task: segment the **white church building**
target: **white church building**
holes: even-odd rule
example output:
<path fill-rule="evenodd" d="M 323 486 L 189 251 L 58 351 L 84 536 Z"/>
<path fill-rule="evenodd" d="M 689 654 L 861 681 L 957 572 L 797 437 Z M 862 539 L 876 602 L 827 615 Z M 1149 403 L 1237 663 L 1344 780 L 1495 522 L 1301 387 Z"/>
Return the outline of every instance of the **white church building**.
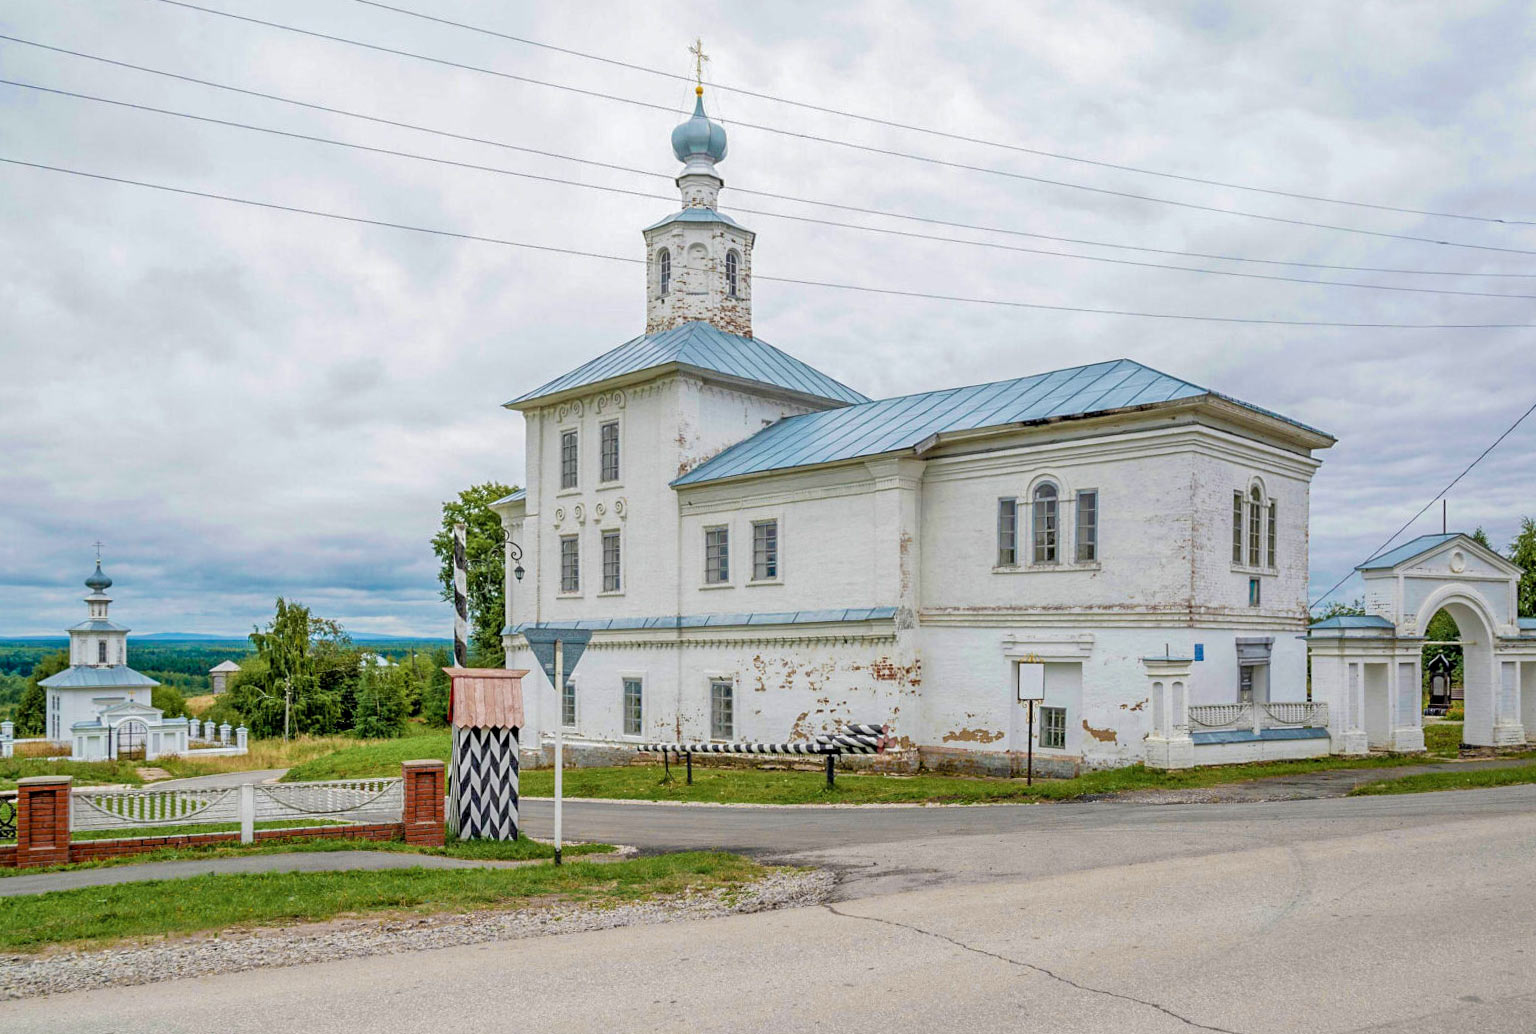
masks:
<path fill-rule="evenodd" d="M 103 573 L 99 558 L 94 573 L 84 582 L 91 591 L 85 599 L 88 609 L 87 620 L 68 629 L 70 667 L 40 682 L 46 691 L 45 734 L 49 740 L 71 744 L 71 759 L 90 761 L 123 758 L 151 759 L 166 754 L 182 754 L 187 752 L 189 725 L 186 717 L 167 719 L 152 704 L 152 689 L 160 683 L 127 666 L 127 628 L 113 623 L 107 615 L 112 599 L 105 594 L 113 581 Z"/>
<path fill-rule="evenodd" d="M 563 701 L 537 675 L 527 697 L 523 748 L 537 747 L 560 722 L 578 754 L 610 758 L 644 740 L 806 739 L 843 721 L 888 722 L 907 762 L 950 771 L 1019 772 L 1030 743 L 1029 707 L 1018 699 L 1020 664 L 1045 683 L 1032 728 L 1036 768 L 1065 772 L 1137 762 L 1196 705 L 1257 705 L 1306 699 L 1309 485 L 1330 434 L 1125 358 L 875 401 L 753 334 L 752 232 L 716 208 L 727 134 L 705 115 L 701 96 L 693 116 L 672 133 L 683 208 L 644 230 L 648 277 L 645 333 L 506 403 L 526 421 L 526 488 L 495 503 L 510 541 L 505 638 L 509 667 L 537 669 L 520 630 L 533 626 L 587 627 L 594 634 Z M 1324 729 L 1261 729 L 1254 723 L 1252 757 L 1325 753 Z"/>

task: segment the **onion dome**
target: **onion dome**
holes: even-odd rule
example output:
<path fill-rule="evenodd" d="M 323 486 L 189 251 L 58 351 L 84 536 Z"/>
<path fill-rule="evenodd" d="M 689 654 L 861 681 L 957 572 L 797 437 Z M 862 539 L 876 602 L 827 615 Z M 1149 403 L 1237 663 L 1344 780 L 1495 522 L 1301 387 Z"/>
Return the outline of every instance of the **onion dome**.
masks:
<path fill-rule="evenodd" d="M 98 558 L 95 571 L 91 576 L 87 578 L 84 584 L 94 592 L 98 593 L 103 592 L 113 584 L 112 580 L 103 573 L 99 559 Z"/>
<path fill-rule="evenodd" d="M 727 141 L 725 129 L 709 119 L 705 113 L 702 98 L 702 86 L 697 89 L 695 112 L 692 117 L 674 129 L 670 138 L 675 155 L 679 161 L 687 162 L 692 156 L 703 156 L 713 161 L 723 160 L 727 152 Z"/>

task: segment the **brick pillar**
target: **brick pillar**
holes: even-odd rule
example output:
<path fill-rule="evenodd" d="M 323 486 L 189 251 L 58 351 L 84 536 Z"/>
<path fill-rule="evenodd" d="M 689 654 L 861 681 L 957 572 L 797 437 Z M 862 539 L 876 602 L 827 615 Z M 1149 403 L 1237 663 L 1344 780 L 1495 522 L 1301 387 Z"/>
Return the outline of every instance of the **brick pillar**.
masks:
<path fill-rule="evenodd" d="M 439 846 L 445 844 L 445 767 L 443 762 L 435 760 L 413 760 L 403 762 L 404 805 L 403 818 L 405 840 L 409 843 Z"/>
<path fill-rule="evenodd" d="M 17 793 L 17 842 L 16 865 L 22 867 L 64 864 L 69 861 L 71 776 L 39 776 L 19 779 Z"/>

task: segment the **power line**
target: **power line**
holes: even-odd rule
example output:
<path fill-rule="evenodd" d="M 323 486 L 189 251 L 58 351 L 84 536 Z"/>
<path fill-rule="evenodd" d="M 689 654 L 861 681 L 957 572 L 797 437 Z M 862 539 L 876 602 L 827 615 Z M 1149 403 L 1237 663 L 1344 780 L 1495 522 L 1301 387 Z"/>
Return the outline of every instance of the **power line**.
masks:
<path fill-rule="evenodd" d="M 1167 313 L 1060 305 L 962 296 L 758 274 L 752 274 L 757 280 L 881 295 L 1045 311 L 1232 324 L 1359 329 L 1409 329 L 1442 330 L 1536 329 L 1536 324 L 1488 323 L 1450 324 L 1386 323 L 1294 320 Z M 0 156 L 0 163 L 171 193 L 347 222 L 465 240 L 635 264 L 644 264 L 638 259 L 362 217 L 173 186 Z"/>
<path fill-rule="evenodd" d="M 735 208 L 739 212 L 825 226 L 905 238 L 1152 269 L 1319 286 L 1411 293 L 1509 299 L 1536 299 L 1536 295 L 1486 292 L 1338 281 L 1176 265 L 978 241 L 746 208 Z M 216 125 L 389 156 L 531 180 L 563 186 L 675 203 L 675 199 L 667 195 L 588 183 L 348 141 L 202 115 L 0 78 L 0 84 L 70 98 Z"/>
<path fill-rule="evenodd" d="M 949 160 L 734 119 L 732 125 L 793 138 L 961 170 L 1120 198 L 1289 225 L 1449 247 L 1509 254 L 1536 255 L 1536 250 L 1522 249 L 1382 231 L 1286 217 L 1135 193 Z M 570 85 L 549 81 L 307 29 L 176 0 L 156 0 L 164 4 L 377 52 L 429 62 L 434 64 L 639 107 L 677 115 L 674 107 Z"/>
<path fill-rule="evenodd" d="M 1360 566 L 1378 557 L 1405 531 L 1458 483 L 1488 455 L 1536 411 L 1536 403 L 1534 403 L 1470 463 L 1448 484 L 1374 551 Z M 1353 576 L 1353 569 L 1328 590 L 1310 604 L 1309 610 L 1317 607 Z"/>
<path fill-rule="evenodd" d="M 1277 189 L 1176 173 L 1073 155 L 946 131 L 792 99 L 777 95 L 710 81 L 713 89 L 892 128 L 1041 157 L 1198 184 L 1234 189 L 1299 200 L 1327 203 L 1396 213 L 1519 226 L 1536 225 L 1536 220 L 1512 219 L 1395 206 Z M 363 5 L 571 56 L 690 83 L 692 77 L 652 67 L 543 42 L 374 0 L 354 0 Z"/>
<path fill-rule="evenodd" d="M 733 186 L 735 193 L 933 225 L 1064 243 L 1190 258 L 1337 271 L 1382 273 L 1421 276 L 1459 276 L 1489 278 L 1536 278 L 1536 273 L 1413 269 L 1283 260 L 1152 247 L 1057 235 L 929 217 L 896 211 L 806 198 L 793 195 Z M 397 128 L 590 166 L 672 181 L 670 174 L 573 156 L 496 139 L 458 133 L 414 123 L 385 118 L 173 72 L 2 34 L 0 40 L 188 83 Z"/>

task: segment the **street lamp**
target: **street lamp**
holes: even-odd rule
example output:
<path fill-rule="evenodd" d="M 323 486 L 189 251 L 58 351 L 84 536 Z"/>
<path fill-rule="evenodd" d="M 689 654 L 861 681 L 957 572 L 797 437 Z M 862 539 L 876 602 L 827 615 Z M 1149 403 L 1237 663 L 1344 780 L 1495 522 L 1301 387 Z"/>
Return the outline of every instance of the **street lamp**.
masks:
<path fill-rule="evenodd" d="M 509 529 L 502 527 L 501 532 L 501 540 L 508 557 L 514 563 L 513 574 L 515 579 L 520 582 L 524 578 L 525 571 L 521 564 L 523 557 L 523 552 L 520 546 L 511 539 Z"/>

